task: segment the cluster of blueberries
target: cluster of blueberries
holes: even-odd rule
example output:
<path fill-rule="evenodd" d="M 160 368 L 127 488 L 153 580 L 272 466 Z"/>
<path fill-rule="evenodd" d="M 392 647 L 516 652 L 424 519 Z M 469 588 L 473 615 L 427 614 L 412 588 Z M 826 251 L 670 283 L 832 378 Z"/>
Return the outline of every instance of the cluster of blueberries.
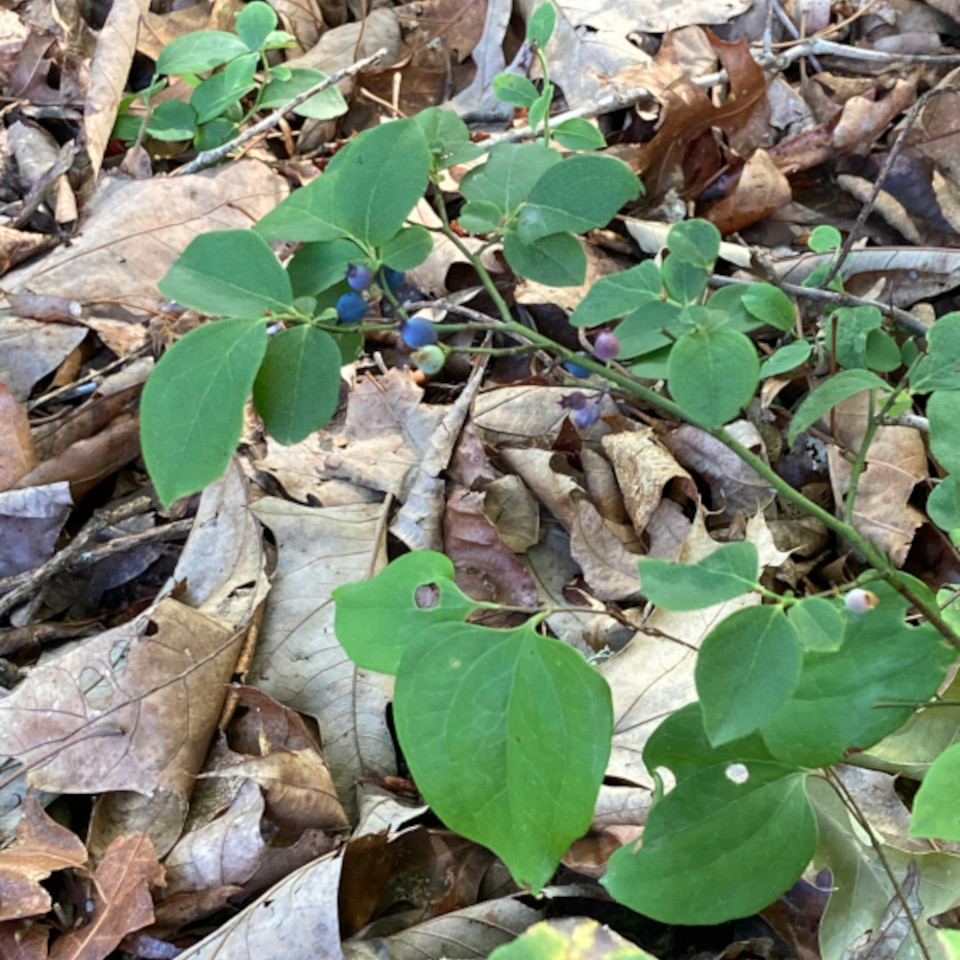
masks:
<path fill-rule="evenodd" d="M 423 372 L 430 374 L 439 372 L 445 362 L 445 353 L 437 344 L 437 332 L 433 323 L 424 317 L 416 315 L 401 320 L 400 335 L 407 347 L 414 351 L 411 358 Z M 339 323 L 358 323 L 366 316 L 367 304 L 363 294 L 374 282 L 375 274 L 367 265 L 349 264 L 346 273 L 346 278 L 351 291 L 340 296 L 335 305 Z M 563 400 L 562 405 L 571 409 L 571 419 L 578 428 L 585 429 L 594 424 L 599 417 L 598 405 L 578 391 Z M 601 330 L 596 336 L 593 346 L 593 355 L 602 362 L 613 360 L 620 351 L 620 343 L 615 334 L 607 330 Z M 383 281 L 391 292 L 397 290 L 404 284 L 405 274 L 389 267 L 383 267 Z M 592 372 L 572 359 L 562 364 L 568 372 L 579 378 L 589 377 Z"/>

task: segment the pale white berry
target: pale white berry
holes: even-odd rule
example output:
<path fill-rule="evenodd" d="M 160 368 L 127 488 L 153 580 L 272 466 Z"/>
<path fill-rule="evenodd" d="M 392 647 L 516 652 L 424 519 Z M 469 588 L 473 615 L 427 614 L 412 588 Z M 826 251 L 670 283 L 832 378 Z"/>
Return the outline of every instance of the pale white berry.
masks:
<path fill-rule="evenodd" d="M 845 597 L 845 606 L 848 611 L 855 614 L 863 614 L 868 612 L 878 605 L 879 599 L 876 594 L 871 591 L 860 588 L 855 588 L 847 593 Z"/>

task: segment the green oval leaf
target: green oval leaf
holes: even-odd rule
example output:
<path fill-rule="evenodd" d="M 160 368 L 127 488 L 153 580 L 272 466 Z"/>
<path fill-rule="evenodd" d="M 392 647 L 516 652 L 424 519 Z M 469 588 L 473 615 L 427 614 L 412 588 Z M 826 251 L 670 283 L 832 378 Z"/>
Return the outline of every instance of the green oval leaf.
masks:
<path fill-rule="evenodd" d="M 960 312 L 951 312 L 937 319 L 927 335 L 927 355 L 920 360 L 910 382 L 911 390 L 918 393 L 928 392 L 937 389 L 960 389 Z"/>
<path fill-rule="evenodd" d="M 223 31 L 195 31 L 176 38 L 165 46 L 158 56 L 156 70 L 160 75 L 173 74 L 178 75 L 203 73 L 229 61 L 248 52 L 246 45 L 237 35 Z"/>
<path fill-rule="evenodd" d="M 926 509 L 931 520 L 942 529 L 948 531 L 960 528 L 960 486 L 955 475 L 950 475 L 942 480 L 933 490 L 927 500 Z"/>
<path fill-rule="evenodd" d="M 300 248 L 288 264 L 287 269 L 295 297 L 314 296 L 344 281 L 347 269 L 350 263 L 358 263 L 365 259 L 361 250 L 350 240 L 338 239 L 326 242 L 306 244 Z"/>
<path fill-rule="evenodd" d="M 431 164 L 431 155 L 421 129 L 414 121 L 406 119 L 394 121 L 365 131 L 352 141 L 345 157 L 337 168 L 339 179 L 335 198 L 336 220 L 350 236 L 370 246 L 379 246 L 396 234 L 413 208 L 426 190 Z"/>
<path fill-rule="evenodd" d="M 842 646 L 845 628 L 845 620 L 836 604 L 822 597 L 808 597 L 790 606 L 787 612 L 787 617 L 796 630 L 801 644 L 805 649 L 830 652 L 838 650 Z"/>
<path fill-rule="evenodd" d="M 212 231 L 194 238 L 160 282 L 159 288 L 163 295 L 189 308 L 214 316 L 261 317 L 268 312 L 282 312 L 291 309 L 293 297 L 288 276 L 265 241 L 249 230 Z"/>
<path fill-rule="evenodd" d="M 552 3 L 548 2 L 541 3 L 533 12 L 527 24 L 526 41 L 536 43 L 541 50 L 546 46 L 554 31 L 557 17 L 556 10 Z"/>
<path fill-rule="evenodd" d="M 667 246 L 671 254 L 690 265 L 711 271 L 718 256 L 722 237 L 718 229 L 711 222 L 701 219 L 680 221 L 671 227 L 667 236 Z"/>
<path fill-rule="evenodd" d="M 710 277 L 710 270 L 690 263 L 671 253 L 666 256 L 661 267 L 661 274 L 664 287 L 672 298 L 682 304 L 688 305 L 700 300 L 707 288 Z"/>
<path fill-rule="evenodd" d="M 570 233 L 558 233 L 529 244 L 521 242 L 513 233 L 504 239 L 503 252 L 510 267 L 520 275 L 543 284 L 554 286 L 574 286 L 583 283 L 586 273 L 586 255 L 577 239 Z"/>
<path fill-rule="evenodd" d="M 335 627 L 337 638 L 350 658 L 361 668 L 394 674 L 405 651 L 420 638 L 423 631 L 436 624 L 461 622 L 479 606 L 455 585 L 453 563 L 443 554 L 431 551 L 416 551 L 397 558 L 372 579 L 337 587 L 332 594 L 336 604 Z M 422 588 L 422 607 L 416 593 Z"/>
<path fill-rule="evenodd" d="M 514 940 L 498 947 L 489 955 L 489 960 L 655 960 L 655 958 L 597 921 L 583 917 L 566 917 L 561 919 L 537 923 L 530 927 Z"/>
<path fill-rule="evenodd" d="M 808 238 L 807 244 L 810 250 L 816 253 L 822 253 L 839 248 L 842 244 L 842 236 L 836 228 L 828 225 L 820 225 L 814 229 Z"/>
<path fill-rule="evenodd" d="M 788 431 L 788 439 L 792 443 L 800 433 L 812 425 L 832 408 L 844 400 L 867 389 L 890 390 L 889 385 L 874 373 L 861 369 L 843 371 L 825 381 L 806 397 L 795 412 Z"/>
<path fill-rule="evenodd" d="M 610 751 L 613 723 L 611 695 L 605 680 L 572 648 L 527 626 L 501 631 L 470 624 L 435 627 L 403 656 L 397 675 L 394 705 L 397 733 L 417 785 L 438 816 L 451 830 L 488 847 L 504 860 L 517 882 L 538 891 L 549 879 L 569 845 L 588 830 Z"/>
<path fill-rule="evenodd" d="M 232 104 L 238 101 L 256 87 L 253 80 L 258 61 L 258 54 L 252 53 L 237 58 L 228 63 L 225 68 L 202 82 L 192 93 L 190 103 L 197 113 L 199 123 L 204 123 L 218 116 Z"/>
<path fill-rule="evenodd" d="M 250 51 L 257 53 L 277 26 L 277 17 L 270 5 L 262 0 L 253 0 L 242 8 L 236 19 L 236 29 L 238 37 L 244 42 Z"/>
<path fill-rule="evenodd" d="M 804 340 L 799 340 L 780 348 L 771 356 L 761 364 L 759 378 L 764 379 L 786 373 L 798 367 L 806 361 L 813 349 L 812 344 Z"/>
<path fill-rule="evenodd" d="M 639 180 L 626 164 L 614 157 L 593 155 L 577 155 L 565 159 L 545 172 L 535 184 L 519 217 L 516 233 L 523 242 L 530 243 L 547 236 L 565 231 L 584 232 L 594 227 L 606 225 L 625 203 L 638 197 L 640 190 Z"/>
<path fill-rule="evenodd" d="M 639 309 L 661 299 L 661 282 L 660 271 L 654 260 L 650 259 L 621 272 L 602 277 L 592 284 L 586 296 L 576 308 L 570 318 L 570 323 L 575 326 L 592 326 L 605 323 Z"/>
<path fill-rule="evenodd" d="M 381 247 L 379 251 L 380 258 L 385 265 L 402 272 L 412 269 L 424 262 L 433 250 L 433 235 L 421 225 L 414 225 L 401 230 Z"/>
<path fill-rule="evenodd" d="M 718 427 L 733 419 L 752 398 L 759 379 L 759 363 L 753 343 L 743 333 L 721 328 L 698 330 L 680 337 L 671 350 L 668 369 L 668 386 L 673 399 L 689 414 L 708 427 Z"/>
<path fill-rule="evenodd" d="M 688 611 L 700 609 L 740 596 L 757 588 L 758 554 L 755 545 L 746 541 L 722 544 L 710 554 L 694 564 L 674 563 L 660 560 L 643 558 L 638 560 L 643 593 L 650 602 L 665 609 L 675 611 Z"/>
<path fill-rule="evenodd" d="M 327 424 L 336 412 L 339 400 L 341 353 L 331 335 L 308 324 L 304 324 L 283 331 L 271 338 L 253 388 L 254 404 L 272 437 L 282 444 L 289 445 L 301 441 L 311 433 Z"/>
<path fill-rule="evenodd" d="M 527 197 L 544 172 L 563 161 L 558 151 L 545 149 L 537 144 L 519 144 L 501 143 L 491 149 L 489 158 L 485 164 L 468 172 L 462 179 L 460 187 L 462 196 L 468 201 L 487 201 L 494 204 L 504 213 L 513 212 Z"/>
<path fill-rule="evenodd" d="M 785 331 L 791 330 L 795 322 L 795 314 L 792 302 L 782 290 L 768 283 L 759 283 L 753 285 L 743 293 L 742 300 L 743 305 L 750 314 L 765 323 Z"/>
<path fill-rule="evenodd" d="M 146 132 L 153 138 L 166 142 L 173 142 L 192 139 L 197 133 L 197 113 L 191 105 L 179 100 L 168 100 L 160 103 L 153 109 L 147 122 Z"/>
<path fill-rule="evenodd" d="M 508 73 L 500 73 L 495 76 L 492 83 L 493 92 L 500 101 L 525 108 L 531 106 L 541 94 L 536 87 L 526 76 Z"/>
<path fill-rule="evenodd" d="M 263 90 L 260 106 L 265 109 L 283 106 L 296 96 L 323 80 L 326 76 L 322 71 L 307 68 L 292 68 L 289 78 L 271 80 Z M 292 111 L 297 115 L 314 119 L 327 120 L 342 116 L 349 109 L 337 85 L 331 85 L 303 102 Z"/>
<path fill-rule="evenodd" d="M 464 229 L 472 233 L 479 234 L 497 231 L 500 227 L 503 214 L 500 208 L 491 201 L 470 201 L 463 206 L 457 217 L 458 224 Z"/>
<path fill-rule="evenodd" d="M 606 142 L 603 136 L 597 128 L 584 118 L 571 118 L 552 128 L 553 136 L 560 144 L 570 150 L 582 151 L 602 149 L 606 147 Z"/>
<path fill-rule="evenodd" d="M 926 773 L 914 800 L 909 832 L 911 836 L 937 839 L 945 841 L 960 841 L 960 805 L 957 800 L 960 795 L 960 744 L 954 744 L 940 754 Z"/>
<path fill-rule="evenodd" d="M 259 221 L 252 229 L 267 241 L 285 241 L 318 242 L 333 240 L 343 235 L 345 230 L 338 221 L 335 205 L 338 181 L 338 175 L 328 171 L 294 192 Z"/>
<path fill-rule="evenodd" d="M 755 731 L 783 705 L 796 687 L 802 667 L 803 653 L 795 628 L 778 605 L 744 607 L 724 618 L 704 639 L 696 662 L 695 681 L 703 712 L 703 724 L 712 745 L 720 745 L 743 737 Z"/>
<path fill-rule="evenodd" d="M 264 320 L 231 319 L 205 324 L 182 337 L 161 358 L 144 387 L 141 402 L 141 439 L 144 459 L 159 498 L 165 506 L 183 496 L 197 492 L 222 475 L 239 441 L 243 420 L 243 409 L 268 344 Z"/>
<path fill-rule="evenodd" d="M 746 782 L 732 780 L 725 765 L 717 765 L 683 780 L 651 810 L 639 852 L 629 845 L 614 852 L 602 883 L 617 900 L 638 912 L 667 924 L 715 924 L 755 913 L 774 901 L 800 877 L 816 850 L 818 833 L 815 815 L 804 788 L 805 774 L 774 763 L 747 761 L 742 764 Z"/>

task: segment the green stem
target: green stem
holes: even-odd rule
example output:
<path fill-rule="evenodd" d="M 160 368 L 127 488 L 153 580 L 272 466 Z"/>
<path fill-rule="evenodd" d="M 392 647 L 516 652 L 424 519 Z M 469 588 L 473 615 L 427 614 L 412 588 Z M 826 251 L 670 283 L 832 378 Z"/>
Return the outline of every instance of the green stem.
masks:
<path fill-rule="evenodd" d="M 686 422 L 704 431 L 722 443 L 769 483 L 770 487 L 783 499 L 795 505 L 808 515 L 818 519 L 827 528 L 849 543 L 880 573 L 881 577 L 910 602 L 941 634 L 953 646 L 960 649 L 960 637 L 944 619 L 936 605 L 929 604 L 899 573 L 887 555 L 864 537 L 849 523 L 843 521 L 808 498 L 782 478 L 760 457 L 737 440 L 722 427 L 716 427 L 701 421 L 674 402 L 637 382 L 633 377 L 587 356 L 580 355 L 545 336 L 513 320 L 506 304 L 480 260 L 472 254 L 450 229 L 441 200 L 437 206 L 445 225 L 445 233 L 473 265 L 504 319 L 503 330 L 517 335 L 565 360 L 576 358 L 577 364 L 617 385 L 626 393 L 681 421 Z"/>

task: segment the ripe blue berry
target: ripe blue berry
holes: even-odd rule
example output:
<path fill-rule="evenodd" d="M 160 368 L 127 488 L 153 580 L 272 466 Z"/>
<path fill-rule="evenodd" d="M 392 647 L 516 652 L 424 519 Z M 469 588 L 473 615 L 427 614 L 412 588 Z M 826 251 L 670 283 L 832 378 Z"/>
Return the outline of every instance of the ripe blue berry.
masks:
<path fill-rule="evenodd" d="M 580 378 L 585 378 L 590 376 L 592 372 L 571 360 L 562 363 L 565 370 L 574 376 Z"/>
<path fill-rule="evenodd" d="M 383 275 L 389 290 L 394 291 L 403 285 L 405 278 L 405 274 L 392 268 L 385 266 L 383 269 Z"/>
<path fill-rule="evenodd" d="M 605 362 L 612 360 L 617 356 L 621 348 L 620 342 L 614 333 L 607 330 L 602 330 L 597 334 L 594 344 L 594 351 L 597 358 Z"/>
<path fill-rule="evenodd" d="M 445 354 L 441 347 L 434 345 L 427 345 L 415 351 L 410 357 L 421 371 L 427 374 L 434 374 L 439 372 L 443 368 L 445 360 Z"/>
<path fill-rule="evenodd" d="M 414 316 L 401 322 L 400 329 L 401 336 L 405 344 L 412 349 L 424 347 L 437 342 L 437 333 L 433 323 L 421 316 Z"/>
<path fill-rule="evenodd" d="M 579 409 L 573 411 L 571 418 L 576 427 L 582 430 L 586 430 L 599 420 L 599 407 L 595 404 L 590 404 Z"/>
<path fill-rule="evenodd" d="M 367 308 L 366 302 L 359 292 L 350 292 L 340 296 L 336 304 L 336 309 L 340 323 L 356 323 L 364 318 Z"/>
<path fill-rule="evenodd" d="M 373 280 L 373 274 L 369 267 L 365 265 L 349 264 L 346 273 L 347 281 L 350 287 L 355 291 L 361 292 L 369 288 Z"/>

